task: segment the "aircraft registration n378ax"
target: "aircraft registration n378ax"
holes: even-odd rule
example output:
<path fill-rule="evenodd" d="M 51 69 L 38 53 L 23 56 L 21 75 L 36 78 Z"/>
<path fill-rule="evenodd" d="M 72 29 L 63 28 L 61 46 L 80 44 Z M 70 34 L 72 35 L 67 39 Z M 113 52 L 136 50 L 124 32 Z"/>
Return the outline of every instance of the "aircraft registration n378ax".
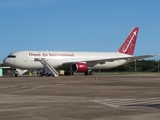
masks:
<path fill-rule="evenodd" d="M 26 69 L 41 69 L 46 68 L 52 72 L 54 76 L 58 76 L 58 74 L 57 70 L 66 70 L 65 75 L 73 74 L 73 72 L 84 72 L 86 76 L 87 75 L 92 75 L 94 69 L 107 69 L 116 67 L 133 61 L 137 59 L 141 59 L 155 56 L 154 54 L 149 55 L 133 56 L 139 29 L 138 27 L 134 27 L 129 34 L 124 42 L 121 46 L 118 51 L 114 52 L 81 52 L 51 51 L 22 51 L 14 52 L 10 54 L 4 59 L 3 63 L 13 68 Z"/>

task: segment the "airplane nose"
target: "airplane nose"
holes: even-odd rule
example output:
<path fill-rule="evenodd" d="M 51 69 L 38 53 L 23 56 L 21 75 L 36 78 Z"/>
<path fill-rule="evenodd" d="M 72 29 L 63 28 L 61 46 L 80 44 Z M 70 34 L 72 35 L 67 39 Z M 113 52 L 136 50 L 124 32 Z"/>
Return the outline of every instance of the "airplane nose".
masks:
<path fill-rule="evenodd" d="M 9 63 L 7 58 L 6 58 L 3 60 L 3 64 L 8 65 L 8 63 Z"/>
<path fill-rule="evenodd" d="M 6 58 L 3 60 L 3 64 L 6 64 Z"/>

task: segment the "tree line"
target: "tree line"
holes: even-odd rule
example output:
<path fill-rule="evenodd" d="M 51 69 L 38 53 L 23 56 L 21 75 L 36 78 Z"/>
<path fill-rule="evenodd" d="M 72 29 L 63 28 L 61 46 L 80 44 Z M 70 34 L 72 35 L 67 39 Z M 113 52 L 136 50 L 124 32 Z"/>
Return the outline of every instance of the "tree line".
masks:
<path fill-rule="evenodd" d="M 141 72 L 155 72 L 160 71 L 159 61 L 153 60 L 136 60 L 136 61 L 120 66 L 110 69 L 102 70 L 99 71 L 104 72 L 116 72 L 114 71 L 121 72 L 135 72 L 133 71 L 138 72 L 136 71 Z"/>

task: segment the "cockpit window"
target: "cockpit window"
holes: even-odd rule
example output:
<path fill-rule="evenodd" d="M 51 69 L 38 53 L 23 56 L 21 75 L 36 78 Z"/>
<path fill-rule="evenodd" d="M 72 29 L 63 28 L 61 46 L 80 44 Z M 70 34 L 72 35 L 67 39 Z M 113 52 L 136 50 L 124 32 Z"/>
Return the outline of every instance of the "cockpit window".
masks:
<path fill-rule="evenodd" d="M 14 55 L 9 55 L 8 58 L 16 58 L 16 56 Z"/>

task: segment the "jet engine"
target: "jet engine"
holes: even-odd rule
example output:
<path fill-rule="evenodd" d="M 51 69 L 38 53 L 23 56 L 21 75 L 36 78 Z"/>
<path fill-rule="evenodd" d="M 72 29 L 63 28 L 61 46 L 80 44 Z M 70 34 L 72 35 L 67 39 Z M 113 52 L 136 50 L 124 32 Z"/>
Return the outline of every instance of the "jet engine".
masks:
<path fill-rule="evenodd" d="M 85 63 L 75 63 L 71 64 L 71 71 L 76 72 L 86 72 L 88 69 L 88 65 Z"/>

